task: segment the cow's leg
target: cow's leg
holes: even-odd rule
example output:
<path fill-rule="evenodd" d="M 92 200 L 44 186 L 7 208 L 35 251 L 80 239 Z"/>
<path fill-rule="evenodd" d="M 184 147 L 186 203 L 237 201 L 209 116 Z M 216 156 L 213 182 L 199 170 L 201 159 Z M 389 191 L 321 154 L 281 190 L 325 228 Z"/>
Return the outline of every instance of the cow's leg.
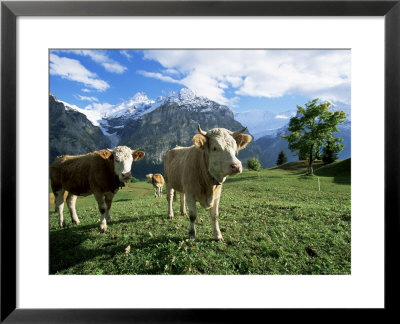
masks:
<path fill-rule="evenodd" d="M 167 186 L 167 192 L 168 210 L 168 214 L 167 218 L 170 219 L 172 219 L 174 215 L 172 204 L 174 195 L 174 189 Z"/>
<path fill-rule="evenodd" d="M 184 193 L 180 193 L 180 212 L 182 216 L 186 216 L 187 215 L 186 210 L 185 195 Z"/>
<path fill-rule="evenodd" d="M 211 221 L 213 230 L 213 234 L 214 240 L 221 241 L 223 241 L 223 238 L 221 232 L 219 228 L 218 218 L 219 212 L 218 207 L 219 209 L 219 202 L 220 198 L 218 197 L 219 198 L 215 198 L 212 208 L 210 210 Z"/>
<path fill-rule="evenodd" d="M 111 207 L 112 201 L 114 194 L 110 192 L 106 193 L 105 194 L 105 201 L 107 209 L 106 210 L 106 221 L 109 223 L 111 223 L 110 209 Z"/>
<path fill-rule="evenodd" d="M 64 195 L 65 191 L 64 189 L 60 189 L 54 193 L 55 199 L 55 209 L 56 209 L 58 213 L 58 219 L 60 228 L 61 227 L 65 226 L 65 222 L 63 217 L 64 199 Z"/>
<path fill-rule="evenodd" d="M 154 197 L 157 198 L 157 186 L 153 186 L 154 192 Z"/>
<path fill-rule="evenodd" d="M 190 222 L 189 233 L 189 239 L 196 239 L 196 235 L 195 222 L 197 216 L 197 212 L 196 201 L 193 197 L 188 196 L 186 197 L 189 213 Z"/>
<path fill-rule="evenodd" d="M 100 230 L 101 232 L 105 232 L 107 229 L 107 220 L 106 222 L 107 206 L 105 200 L 104 194 L 100 192 L 95 192 L 97 193 L 94 193 L 95 198 L 98 204 L 98 207 L 101 215 L 100 224 Z"/>
<path fill-rule="evenodd" d="M 159 193 L 159 197 L 162 198 L 162 186 L 159 186 L 158 189 Z"/>
<path fill-rule="evenodd" d="M 77 196 L 70 193 L 68 193 L 68 195 L 66 199 L 68 208 L 71 216 L 72 222 L 74 222 L 77 226 L 78 224 L 79 226 L 80 222 L 77 215 L 75 205 L 76 207 L 76 204 Z"/>

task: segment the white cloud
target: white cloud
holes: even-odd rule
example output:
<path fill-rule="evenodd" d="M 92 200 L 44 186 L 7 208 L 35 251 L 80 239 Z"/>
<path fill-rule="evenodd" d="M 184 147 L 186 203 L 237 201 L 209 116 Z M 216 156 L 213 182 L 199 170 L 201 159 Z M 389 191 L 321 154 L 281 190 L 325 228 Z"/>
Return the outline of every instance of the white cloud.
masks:
<path fill-rule="evenodd" d="M 121 55 L 125 56 L 128 60 L 132 59 L 132 55 L 127 52 L 129 51 L 125 50 L 121 50 L 120 53 Z"/>
<path fill-rule="evenodd" d="M 85 96 L 79 95 L 77 96 L 80 100 L 85 101 L 96 101 L 97 103 L 98 99 L 98 98 L 92 96 L 92 97 Z"/>
<path fill-rule="evenodd" d="M 289 116 L 281 115 L 277 115 L 276 114 L 275 119 L 289 119 L 290 117 Z"/>
<path fill-rule="evenodd" d="M 102 64 L 105 69 L 109 72 L 120 74 L 124 73 L 127 69 L 126 67 L 122 66 L 118 63 L 114 62 L 115 63 L 103 62 Z"/>
<path fill-rule="evenodd" d="M 91 90 L 84 88 L 80 90 L 83 92 L 88 93 L 92 92 L 91 91 Z"/>
<path fill-rule="evenodd" d="M 64 57 L 60 57 L 54 54 L 50 54 L 50 74 L 60 76 L 65 79 L 82 83 L 87 87 L 93 88 L 99 91 L 104 91 L 109 88 L 109 84 L 105 81 L 98 78 L 96 74 L 88 70 L 77 60 Z"/>
<path fill-rule="evenodd" d="M 173 79 L 172 77 L 163 75 L 160 73 L 143 71 L 139 70 L 141 71 L 137 71 L 137 73 L 144 76 L 154 78 L 163 81 L 173 83 L 183 84 L 181 81 Z"/>
<path fill-rule="evenodd" d="M 63 50 L 59 52 L 69 53 L 73 53 L 77 55 L 87 56 L 89 57 L 95 62 L 103 66 L 106 71 L 113 73 L 121 74 L 125 72 L 127 69 L 126 67 L 122 65 L 118 62 L 110 58 L 104 50 Z"/>
<path fill-rule="evenodd" d="M 237 95 L 256 97 L 275 98 L 290 94 L 322 98 L 346 103 L 350 103 L 350 50 L 344 50 L 150 50 L 144 52 L 145 59 L 154 60 L 160 63 L 164 69 L 163 73 L 145 71 L 141 71 L 142 75 L 169 82 L 179 83 L 195 91 L 200 95 L 208 97 L 221 103 L 229 103 L 228 87 Z M 168 71 L 177 71 L 176 75 L 183 75 L 180 79 L 170 77 Z"/>
<path fill-rule="evenodd" d="M 180 75 L 180 72 L 175 69 L 166 69 L 162 72 L 166 74 L 174 75 L 177 76 L 175 75 Z"/>

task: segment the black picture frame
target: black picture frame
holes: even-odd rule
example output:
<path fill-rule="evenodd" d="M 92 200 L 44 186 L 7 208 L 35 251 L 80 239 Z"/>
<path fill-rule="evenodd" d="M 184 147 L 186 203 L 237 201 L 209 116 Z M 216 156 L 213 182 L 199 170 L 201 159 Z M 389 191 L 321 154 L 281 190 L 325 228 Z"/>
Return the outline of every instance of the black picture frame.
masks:
<path fill-rule="evenodd" d="M 244 316 L 250 319 L 262 318 L 266 320 L 266 312 L 275 312 L 275 310 L 213 309 L 55 309 L 16 309 L 16 276 L 16 160 L 16 135 L 16 20 L 18 16 L 384 16 L 385 21 L 385 184 L 385 310 L 377 310 L 382 317 L 382 312 L 396 311 L 399 282 L 399 275 L 394 264 L 398 256 L 400 220 L 399 165 L 400 145 L 399 141 L 400 117 L 400 0 L 388 1 L 320 1 L 280 1 L 259 1 L 95 1 L 70 2 L 52 1 L 2 1 L 1 6 L 1 241 L 1 322 L 10 323 L 139 323 L 151 322 L 162 323 L 236 322 Z M 189 294 L 181 298 L 190 298 Z"/>

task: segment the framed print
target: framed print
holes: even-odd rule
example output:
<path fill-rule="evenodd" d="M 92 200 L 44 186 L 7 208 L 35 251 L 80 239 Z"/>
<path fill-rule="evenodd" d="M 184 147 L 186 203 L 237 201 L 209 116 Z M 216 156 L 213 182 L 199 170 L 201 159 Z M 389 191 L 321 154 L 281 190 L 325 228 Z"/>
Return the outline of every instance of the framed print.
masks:
<path fill-rule="evenodd" d="M 269 309 L 360 309 L 395 310 L 393 295 L 398 282 L 393 265 L 399 233 L 399 205 L 398 201 L 400 1 L 128 1 L 122 2 L 4 1 L 1 7 L 1 88 L 1 320 L 7 323 L 28 322 L 230 322 L 241 316 L 264 316 Z M 305 158 L 311 178 L 292 169 L 269 169 L 288 155 L 292 167 L 299 164 L 289 151 L 272 151 L 271 138 L 289 142 L 298 155 L 304 154 L 295 125 L 307 111 L 323 111 L 316 120 L 335 124 L 322 139 L 316 139 Z M 190 144 L 206 165 L 204 176 L 186 186 L 171 183 L 188 183 L 195 170 L 183 180 L 188 163 L 168 170 L 167 150 Z M 112 176 L 101 176 L 103 167 L 96 166 L 96 181 L 88 180 L 88 189 L 75 183 L 93 177 L 88 170 L 67 183 L 59 165 L 89 152 L 108 165 Z M 313 161 L 329 158 L 329 149 L 345 162 L 328 182 Z M 192 191 L 201 180 L 211 183 L 210 205 Z M 223 162 L 214 155 L 231 147 L 242 152 L 229 154 L 229 172 L 212 166 Z M 337 124 L 349 125 L 342 145 L 331 140 Z M 273 125 L 259 112 L 254 107 L 275 106 Z M 173 202 L 173 190 L 184 193 L 187 211 Z M 260 154 L 260 139 L 265 138 L 267 155 Z M 164 174 L 166 188 L 162 197 L 162 178 L 156 174 Z M 252 171 L 260 161 L 266 171 Z M 114 187 L 105 190 L 100 178 Z M 220 135 L 226 142 L 211 142 Z M 286 134 L 276 131 L 285 125 Z M 224 192 L 215 189 L 224 184 Z M 67 202 L 63 213 L 64 194 Z"/>

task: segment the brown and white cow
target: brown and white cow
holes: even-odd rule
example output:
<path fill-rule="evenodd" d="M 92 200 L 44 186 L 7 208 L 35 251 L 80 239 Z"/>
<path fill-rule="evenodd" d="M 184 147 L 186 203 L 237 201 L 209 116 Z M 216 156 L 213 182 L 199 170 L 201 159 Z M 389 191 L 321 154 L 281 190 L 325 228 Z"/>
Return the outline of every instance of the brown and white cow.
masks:
<path fill-rule="evenodd" d="M 154 190 L 154 196 L 155 198 L 160 197 L 162 197 L 162 191 L 164 184 L 164 177 L 160 174 L 147 174 L 146 177 L 147 178 L 149 183 L 152 183 Z"/>
<path fill-rule="evenodd" d="M 210 211 L 213 229 L 213 236 L 215 240 L 223 240 L 219 227 L 218 220 L 218 210 L 222 187 L 227 176 L 237 174 L 242 172 L 242 164 L 235 154 L 240 150 L 246 147 L 251 140 L 251 136 L 246 134 L 242 134 L 247 128 L 241 130 L 236 132 L 232 132 L 223 128 L 215 128 L 205 132 L 198 124 L 198 133 L 193 138 L 194 145 L 190 147 L 177 147 L 167 152 L 164 158 L 164 165 L 168 205 L 168 219 L 173 218 L 172 200 L 174 195 L 174 190 L 181 193 L 181 213 L 186 214 L 185 202 L 188 206 L 190 222 L 189 235 L 190 239 L 196 239 L 195 221 L 197 216 L 196 202 L 199 202 L 202 207 Z"/>
<path fill-rule="evenodd" d="M 68 155 L 57 157 L 50 167 L 50 172 L 51 184 L 55 199 L 56 208 L 58 212 L 59 226 L 63 227 L 65 223 L 63 218 L 64 192 L 69 191 L 66 200 L 73 223 L 80 224 L 75 207 L 77 196 L 85 196 L 93 194 L 98 204 L 99 210 L 101 214 L 100 229 L 103 233 L 107 228 L 107 222 L 111 221 L 109 212 L 113 197 L 118 191 L 120 186 L 125 182 L 131 179 L 131 172 L 132 162 L 142 159 L 145 153 L 138 150 L 132 150 L 126 146 L 119 146 L 111 150 L 107 149 L 76 156 Z"/>

